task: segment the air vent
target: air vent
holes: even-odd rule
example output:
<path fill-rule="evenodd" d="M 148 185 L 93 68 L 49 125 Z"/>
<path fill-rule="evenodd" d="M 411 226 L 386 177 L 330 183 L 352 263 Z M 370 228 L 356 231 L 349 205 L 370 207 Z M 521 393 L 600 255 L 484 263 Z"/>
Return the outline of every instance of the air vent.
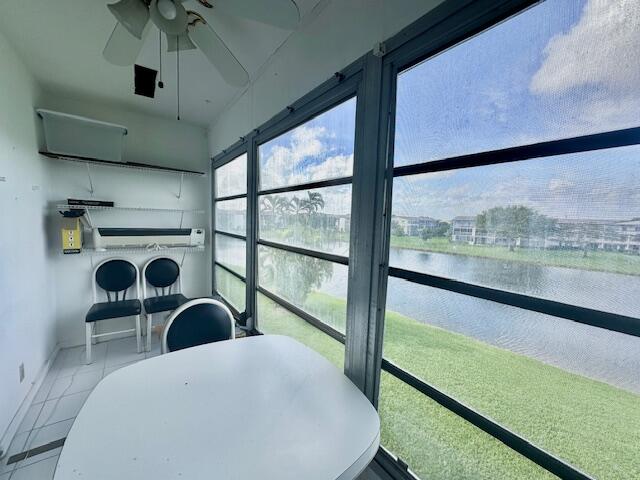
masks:
<path fill-rule="evenodd" d="M 157 70 L 135 64 L 134 67 L 135 94 L 151 98 L 154 98 L 156 85 Z"/>

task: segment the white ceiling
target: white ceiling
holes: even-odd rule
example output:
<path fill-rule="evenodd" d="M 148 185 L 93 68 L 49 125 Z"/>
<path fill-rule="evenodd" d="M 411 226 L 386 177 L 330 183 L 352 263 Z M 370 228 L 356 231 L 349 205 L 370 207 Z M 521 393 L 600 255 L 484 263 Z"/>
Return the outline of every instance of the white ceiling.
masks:
<path fill-rule="evenodd" d="M 45 91 L 77 98 L 95 98 L 147 113 L 172 118 L 176 117 L 176 54 L 166 52 L 166 40 L 163 35 L 163 73 L 164 89 L 156 89 L 155 100 L 133 94 L 133 67 L 120 67 L 109 64 L 102 56 L 102 51 L 116 21 L 106 7 L 106 3 L 115 3 L 115 0 L 3 0 L 0 9 L 0 30 L 14 46 Z M 181 119 L 206 127 L 240 92 L 238 88 L 227 85 L 214 68 L 197 49 L 180 53 L 180 91 Z M 224 14 L 215 9 L 207 9 L 194 0 L 187 0 L 184 6 L 202 14 L 235 55 L 252 77 L 292 32 Z M 137 63 L 157 70 L 159 61 L 158 30 L 153 25 Z M 310 12 L 319 0 L 295 0 L 303 17 Z"/>

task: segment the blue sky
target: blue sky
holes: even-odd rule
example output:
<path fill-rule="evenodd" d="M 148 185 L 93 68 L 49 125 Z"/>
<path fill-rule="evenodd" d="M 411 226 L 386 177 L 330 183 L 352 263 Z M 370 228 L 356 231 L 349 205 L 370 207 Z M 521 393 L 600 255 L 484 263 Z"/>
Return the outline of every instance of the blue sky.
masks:
<path fill-rule="evenodd" d="M 398 77 L 394 165 L 408 165 L 452 156 L 624 128 L 640 126 L 640 3 L 636 0 L 549 0 L 407 71 Z M 421 215 L 447 220 L 457 215 L 473 215 L 497 205 L 524 204 L 559 218 L 602 218 L 625 219 L 640 216 L 640 146 L 398 179 L 394 185 L 394 214 Z M 355 116 L 355 101 L 351 101 L 260 147 L 263 188 L 348 175 L 352 171 Z M 345 213 L 349 204 L 348 189 L 338 188 L 325 192 L 328 212 Z"/>

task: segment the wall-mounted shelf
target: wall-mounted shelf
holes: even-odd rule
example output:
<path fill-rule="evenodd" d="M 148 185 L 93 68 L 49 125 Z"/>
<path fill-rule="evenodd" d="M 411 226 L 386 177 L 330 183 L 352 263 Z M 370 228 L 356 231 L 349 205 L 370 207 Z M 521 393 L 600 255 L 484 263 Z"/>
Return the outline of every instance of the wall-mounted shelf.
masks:
<path fill-rule="evenodd" d="M 54 159 L 95 165 L 108 166 L 119 168 L 123 168 L 170 173 L 176 174 L 198 176 L 206 176 L 205 172 L 182 169 L 172 168 L 134 162 L 118 162 L 101 160 L 93 158 L 68 155 L 61 155 L 45 151 L 40 151 L 39 153 L 44 156 Z"/>
<path fill-rule="evenodd" d="M 56 205 L 56 210 L 69 210 L 73 209 L 82 210 L 115 210 L 134 211 L 157 212 L 172 212 L 181 213 L 204 214 L 205 210 L 199 209 L 166 208 L 139 207 L 109 206 L 97 206 L 89 205 L 91 206 L 79 205 L 60 204 Z"/>
<path fill-rule="evenodd" d="M 150 254 L 171 253 L 202 253 L 206 250 L 204 246 L 199 246 L 195 247 L 177 247 L 145 248 L 136 248 L 132 247 L 128 248 L 111 248 L 104 250 L 98 250 L 91 248 L 83 248 L 81 253 L 75 254 L 60 254 L 70 257 L 88 255 L 102 255 L 135 254 L 146 253 Z"/>

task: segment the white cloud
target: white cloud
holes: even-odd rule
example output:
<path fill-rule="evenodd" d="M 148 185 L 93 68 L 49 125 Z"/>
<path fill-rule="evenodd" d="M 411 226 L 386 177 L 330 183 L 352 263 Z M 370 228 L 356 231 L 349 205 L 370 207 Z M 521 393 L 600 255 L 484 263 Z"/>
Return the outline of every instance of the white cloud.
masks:
<path fill-rule="evenodd" d="M 273 147 L 261 170 L 263 188 L 269 188 L 275 185 L 291 185 L 344 176 L 352 175 L 353 154 L 345 155 L 339 154 L 330 156 L 332 149 L 332 140 L 336 137 L 335 133 L 329 131 L 324 127 L 308 127 L 303 125 L 293 130 L 288 145 L 278 145 Z M 310 158 L 320 160 L 319 164 L 312 162 L 303 166 L 300 165 Z"/>
<path fill-rule="evenodd" d="M 565 179 L 559 178 L 552 178 L 548 183 L 548 189 L 552 192 L 560 192 L 565 191 L 575 185 L 575 183 Z"/>
<path fill-rule="evenodd" d="M 545 49 L 545 58 L 541 66 L 532 78 L 529 91 L 538 95 L 560 95 L 572 92 L 582 95 L 575 106 L 579 123 L 610 128 L 621 128 L 637 122 L 640 99 L 637 88 L 640 83 L 640 2 L 636 0 L 589 0 L 578 23 L 565 33 L 557 35 L 550 40 Z M 575 91 L 583 86 L 589 89 L 582 92 Z"/>

